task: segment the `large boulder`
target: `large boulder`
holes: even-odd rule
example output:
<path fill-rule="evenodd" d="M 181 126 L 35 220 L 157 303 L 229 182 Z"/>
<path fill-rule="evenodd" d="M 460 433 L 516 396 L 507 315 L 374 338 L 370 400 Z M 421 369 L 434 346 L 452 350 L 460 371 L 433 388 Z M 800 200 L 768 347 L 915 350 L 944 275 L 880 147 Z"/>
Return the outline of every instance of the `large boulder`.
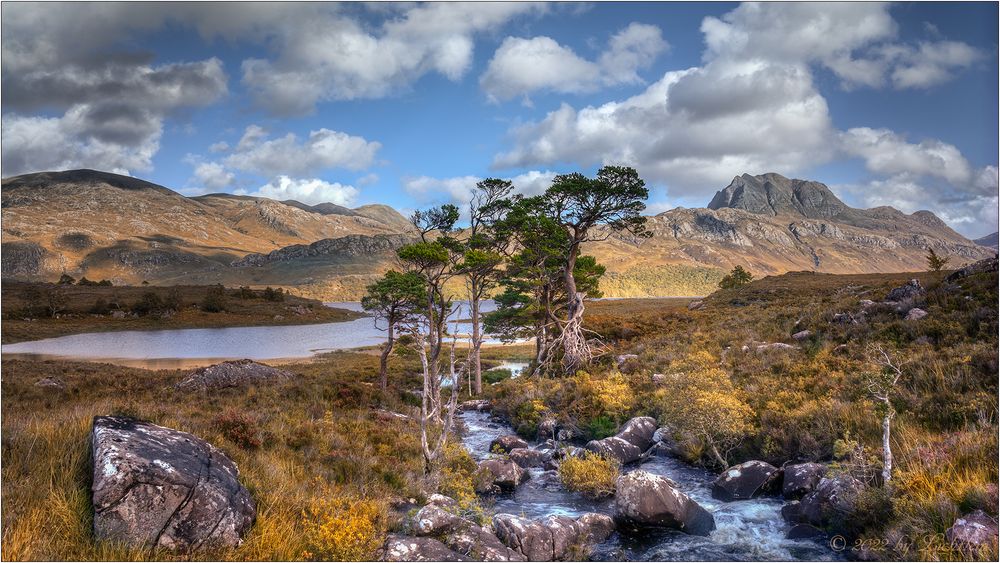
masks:
<path fill-rule="evenodd" d="M 527 448 L 519 448 L 514 450 L 509 454 L 509 458 L 522 468 L 543 467 L 547 462 L 552 460 L 554 450 L 538 450 Z"/>
<path fill-rule="evenodd" d="M 996 546 L 998 542 L 998 522 L 982 510 L 976 510 L 957 519 L 952 526 L 946 530 L 945 537 L 949 544 L 960 551 L 969 554 L 974 554 L 982 549 Z"/>
<path fill-rule="evenodd" d="M 615 488 L 615 519 L 623 524 L 639 527 L 663 527 L 677 529 L 693 535 L 708 535 L 715 527 L 714 516 L 676 487 L 670 479 L 643 471 L 634 471 L 618 477 Z"/>
<path fill-rule="evenodd" d="M 720 475 L 713 484 L 712 491 L 712 497 L 726 502 L 749 499 L 762 494 L 776 492 L 781 480 L 781 470 L 766 462 L 753 460 L 745 462 L 731 467 Z"/>
<path fill-rule="evenodd" d="M 911 308 L 907 313 L 904 320 L 911 321 L 920 320 L 924 318 L 929 314 L 925 310 L 918 308 Z"/>
<path fill-rule="evenodd" d="M 822 478 L 814 490 L 803 497 L 799 505 L 802 521 L 821 527 L 838 526 L 849 519 L 853 511 L 856 498 L 864 485 L 849 475 L 843 474 L 830 478 Z"/>
<path fill-rule="evenodd" d="M 915 299 L 923 296 L 926 292 L 918 279 L 911 279 L 909 282 L 890 291 L 885 298 L 886 301 L 895 302 L 901 302 Z"/>
<path fill-rule="evenodd" d="M 503 435 L 505 436 L 500 436 L 493 440 L 490 445 L 490 452 L 503 454 L 512 452 L 513 450 L 521 448 L 529 448 L 529 444 L 524 440 L 515 435 Z"/>
<path fill-rule="evenodd" d="M 388 561 L 471 561 L 472 559 L 454 551 L 438 540 L 428 537 L 412 537 L 396 535 L 389 535 L 383 548 L 383 560 Z"/>
<path fill-rule="evenodd" d="M 994 256 L 974 263 L 964 267 L 950 274 L 946 279 L 948 281 L 955 281 L 973 275 L 981 273 L 998 272 L 998 257 Z"/>
<path fill-rule="evenodd" d="M 473 477 L 475 491 L 480 494 L 494 494 L 513 491 L 519 485 L 529 478 L 528 472 L 513 461 L 506 459 L 490 459 L 480 462 L 478 468 Z"/>
<path fill-rule="evenodd" d="M 826 466 L 816 463 L 803 463 L 799 464 L 788 464 L 784 466 L 784 472 L 782 488 L 782 495 L 787 499 L 798 499 L 814 490 L 826 472 Z"/>
<path fill-rule="evenodd" d="M 94 534 L 97 539 L 122 543 L 139 547 L 156 547 L 188 552 L 203 546 L 237 547 L 255 519 L 256 509 L 248 490 L 238 482 L 238 468 L 223 452 L 191 434 L 124 417 L 98 416 L 93 421 L 92 443 L 93 467 L 92 502 L 94 509 Z"/>
<path fill-rule="evenodd" d="M 462 522 L 462 518 L 450 512 L 443 507 L 437 504 L 432 503 L 424 506 L 414 516 L 412 524 L 412 534 L 419 536 L 433 536 L 449 530 Z"/>
<path fill-rule="evenodd" d="M 624 464 L 630 463 L 639 460 L 643 453 L 650 449 L 654 444 L 653 436 L 657 429 L 656 421 L 651 417 L 637 417 L 628 421 L 615 436 L 591 441 L 586 444 L 586 449 L 609 458 L 613 458 Z"/>
<path fill-rule="evenodd" d="M 492 405 L 489 400 L 481 399 L 476 400 L 471 400 L 465 401 L 459 404 L 458 409 L 462 411 L 489 411 L 492 409 Z"/>
<path fill-rule="evenodd" d="M 555 515 L 536 520 L 531 520 L 510 514 L 498 514 L 494 516 L 493 523 L 498 538 L 513 550 L 529 561 L 580 560 L 584 554 L 579 550 L 587 545 L 604 542 L 614 530 L 614 522 L 609 516 L 589 512 L 576 519 L 567 516 Z"/>
<path fill-rule="evenodd" d="M 226 388 L 268 384 L 293 378 L 295 374 L 246 359 L 235 361 L 229 361 L 195 370 L 175 386 L 179 389 L 191 391 L 208 391 Z"/>
<path fill-rule="evenodd" d="M 469 520 L 450 512 L 456 508 L 455 500 L 439 495 L 432 495 L 431 501 L 417 512 L 410 525 L 410 533 L 419 537 L 432 536 L 441 540 L 445 546 L 461 555 L 477 560 L 490 561 L 521 561 L 523 557 L 506 546 L 492 533 Z"/>

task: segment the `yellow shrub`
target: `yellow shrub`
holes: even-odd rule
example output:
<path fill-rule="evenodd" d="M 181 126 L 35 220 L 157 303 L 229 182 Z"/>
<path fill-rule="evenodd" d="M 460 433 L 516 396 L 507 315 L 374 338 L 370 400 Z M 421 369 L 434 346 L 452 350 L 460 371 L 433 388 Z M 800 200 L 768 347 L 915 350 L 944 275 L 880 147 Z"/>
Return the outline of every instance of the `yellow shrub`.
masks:
<path fill-rule="evenodd" d="M 574 406 L 575 413 L 578 420 L 592 420 L 601 416 L 607 416 L 616 420 L 621 420 L 629 415 L 635 404 L 635 398 L 634 391 L 624 376 L 616 371 L 600 375 L 594 375 L 581 371 L 576 374 L 574 378 L 578 400 Z"/>
<path fill-rule="evenodd" d="M 583 457 L 566 457 L 559 466 L 559 474 L 561 482 L 569 490 L 583 493 L 588 496 L 595 497 L 610 496 L 614 494 L 615 482 L 620 473 L 620 464 L 615 460 L 610 460 L 592 452 L 586 452 Z"/>
<path fill-rule="evenodd" d="M 309 560 L 347 561 L 373 560 L 375 552 L 384 540 L 386 521 L 386 508 L 374 501 L 350 495 L 339 494 L 334 490 L 326 494 L 312 498 L 302 515 L 302 525 L 307 549 L 303 556 Z"/>

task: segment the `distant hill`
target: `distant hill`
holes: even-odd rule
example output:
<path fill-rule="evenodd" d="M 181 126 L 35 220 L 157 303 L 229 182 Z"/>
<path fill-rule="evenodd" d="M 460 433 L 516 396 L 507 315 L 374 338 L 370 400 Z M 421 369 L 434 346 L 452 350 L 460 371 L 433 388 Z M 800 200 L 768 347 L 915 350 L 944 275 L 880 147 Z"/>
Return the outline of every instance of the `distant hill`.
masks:
<path fill-rule="evenodd" d="M 996 250 L 1000 247 L 1000 233 L 994 232 L 995 233 L 973 240 L 976 244 Z"/>
<path fill-rule="evenodd" d="M 123 283 L 263 285 L 282 285 L 304 295 L 329 300 L 358 298 L 366 285 L 394 264 L 395 250 L 414 235 L 409 222 L 391 207 L 373 204 L 351 209 L 330 203 L 313 204 L 220 193 L 188 198 L 168 188 L 130 177 L 90 170 L 31 174 L 2 180 L 2 275 L 10 278 L 55 280 L 62 273 Z M 706 209 L 674 209 L 649 218 L 653 238 L 637 240 L 617 235 L 584 248 L 609 269 L 601 285 L 607 296 L 699 295 L 711 292 L 723 274 L 739 263 L 758 276 L 803 270 L 837 273 L 891 272 L 923 270 L 928 246 L 951 257 L 955 266 L 989 256 L 994 252 L 959 235 L 928 210 L 907 215 L 888 206 L 865 210 L 848 207 L 821 183 L 769 174 L 754 176 L 743 174 L 714 196 Z"/>

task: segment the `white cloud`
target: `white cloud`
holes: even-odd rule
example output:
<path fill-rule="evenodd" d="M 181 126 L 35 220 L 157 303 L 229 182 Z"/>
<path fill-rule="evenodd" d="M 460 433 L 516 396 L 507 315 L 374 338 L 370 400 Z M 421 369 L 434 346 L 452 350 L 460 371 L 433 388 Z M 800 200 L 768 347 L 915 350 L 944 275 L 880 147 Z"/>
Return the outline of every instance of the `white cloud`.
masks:
<path fill-rule="evenodd" d="M 231 186 L 235 180 L 235 174 L 226 170 L 221 164 L 214 162 L 204 162 L 196 165 L 194 171 L 194 177 L 202 187 L 213 190 L 219 190 Z"/>
<path fill-rule="evenodd" d="M 469 175 L 465 176 L 445 178 L 436 178 L 425 176 L 403 178 L 403 188 L 411 195 L 422 201 L 443 201 L 455 203 L 463 206 L 471 200 L 474 186 L 484 178 Z M 551 184 L 556 172 L 533 170 L 508 178 L 514 185 L 515 193 L 531 196 L 543 193 Z"/>
<path fill-rule="evenodd" d="M 633 23 L 610 38 L 608 49 L 595 61 L 584 60 L 571 49 L 546 36 L 535 37 L 530 39 L 507 37 L 494 54 L 485 72 L 480 78 L 480 84 L 491 100 L 505 100 L 543 90 L 561 93 L 577 93 L 593 91 L 603 86 L 642 82 L 636 71 L 650 65 L 669 46 L 662 38 L 660 29 L 651 25 Z"/>
<path fill-rule="evenodd" d="M 850 155 L 861 157 L 870 171 L 885 175 L 931 176 L 945 180 L 958 189 L 975 186 L 973 168 L 957 147 L 937 140 L 930 139 L 915 143 L 910 143 L 903 137 L 887 129 L 876 129 L 861 127 L 847 130 L 840 135 L 841 150 Z"/>
<path fill-rule="evenodd" d="M 227 151 L 230 147 L 228 143 L 224 141 L 219 141 L 221 142 L 214 143 L 209 147 L 209 151 L 214 153 L 223 152 Z"/>
<path fill-rule="evenodd" d="M 319 179 L 295 179 L 283 175 L 259 188 L 256 192 L 246 194 L 257 197 L 265 197 L 277 200 L 294 200 L 311 205 L 328 202 L 343 206 L 349 206 L 353 204 L 359 194 L 359 190 L 352 186 L 340 184 L 336 182 L 332 183 Z"/>
<path fill-rule="evenodd" d="M 293 133 L 270 140 L 265 130 L 252 124 L 245 131 L 235 150 L 224 161 L 228 167 L 256 173 L 266 177 L 285 175 L 300 177 L 328 169 L 341 168 L 352 170 L 362 170 L 372 165 L 377 152 L 381 147 L 380 143 L 324 128 L 310 132 L 306 139 L 301 140 Z"/>
<path fill-rule="evenodd" d="M 891 76 L 893 84 L 896 88 L 927 88 L 941 84 L 952 79 L 956 71 L 969 67 L 986 57 L 982 52 L 964 43 L 952 41 L 940 41 L 936 42 L 922 42 L 918 47 L 904 50 L 899 56 L 898 63 Z"/>

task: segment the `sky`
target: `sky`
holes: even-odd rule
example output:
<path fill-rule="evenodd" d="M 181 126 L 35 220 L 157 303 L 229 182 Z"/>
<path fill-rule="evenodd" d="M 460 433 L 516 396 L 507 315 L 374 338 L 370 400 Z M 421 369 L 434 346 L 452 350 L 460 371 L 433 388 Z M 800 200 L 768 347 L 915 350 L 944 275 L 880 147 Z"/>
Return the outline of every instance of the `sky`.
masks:
<path fill-rule="evenodd" d="M 2 176 L 87 167 L 137 176 L 190 195 L 225 192 L 353 206 L 384 202 L 404 212 L 447 202 L 465 204 L 476 181 L 488 177 L 510 178 L 521 193 L 541 193 L 555 174 L 578 171 L 591 175 L 604 163 L 634 166 L 650 188 L 648 214 L 678 207 L 702 207 L 737 175 L 772 172 L 822 182 L 856 208 L 890 205 L 907 212 L 930 209 L 963 235 L 975 238 L 998 230 L 998 9 L 996 3 L 289 3 L 2 3 Z"/>

